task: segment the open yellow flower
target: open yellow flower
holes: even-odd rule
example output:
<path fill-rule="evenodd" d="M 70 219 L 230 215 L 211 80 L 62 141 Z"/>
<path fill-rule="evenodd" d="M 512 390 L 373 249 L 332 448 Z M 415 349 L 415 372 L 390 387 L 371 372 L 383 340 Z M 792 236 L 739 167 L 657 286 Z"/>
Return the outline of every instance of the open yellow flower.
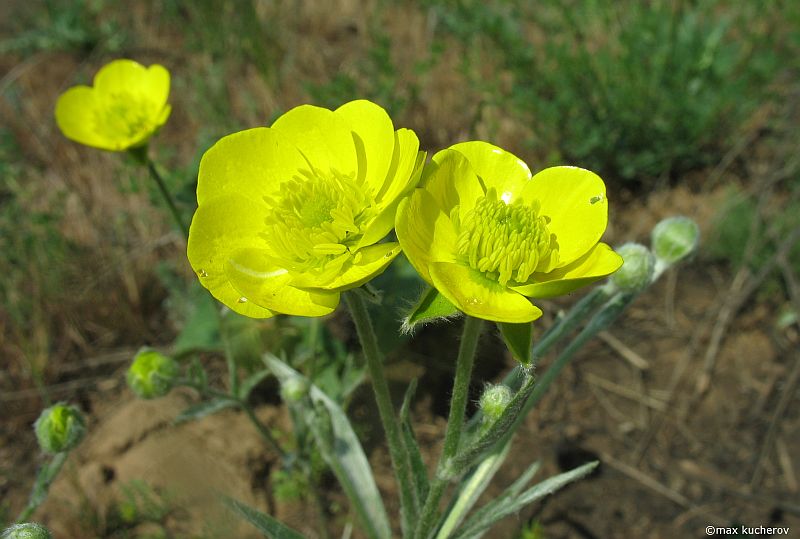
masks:
<path fill-rule="evenodd" d="M 607 201 L 604 182 L 592 172 L 574 167 L 555 167 L 546 169 L 533 176 L 525 163 L 510 153 L 485 142 L 473 141 L 457 144 L 436 154 L 423 173 L 419 188 L 398 207 L 396 232 L 403 251 L 420 275 L 456 307 L 468 315 L 497 322 L 520 323 L 533 321 L 543 313 L 528 298 L 546 298 L 567 293 L 611 274 L 621 266 L 623 260 L 604 243 L 598 243 L 607 226 Z"/>
<path fill-rule="evenodd" d="M 94 78 L 94 87 L 82 86 L 72 87 L 60 96 L 56 104 L 55 115 L 58 126 L 67 138 L 91 147 L 114 151 L 123 151 L 143 145 L 166 121 L 172 109 L 167 102 L 170 86 L 170 73 L 161 65 L 144 66 L 132 60 L 122 59 L 113 61 L 101 68 Z"/>
<path fill-rule="evenodd" d="M 406 128 L 395 131 L 391 119 L 381 107 L 366 100 L 352 101 L 333 111 L 309 105 L 295 107 L 277 119 L 271 127 L 253 128 L 224 137 L 205 153 L 200 164 L 197 193 L 198 207 L 192 221 L 188 243 L 188 259 L 204 285 L 216 298 L 236 312 L 253 317 L 268 317 L 278 313 L 320 317 L 335 310 L 341 291 L 360 286 L 383 271 L 401 250 L 396 242 L 377 243 L 392 230 L 398 203 L 417 184 L 424 159 L 416 135 Z"/>

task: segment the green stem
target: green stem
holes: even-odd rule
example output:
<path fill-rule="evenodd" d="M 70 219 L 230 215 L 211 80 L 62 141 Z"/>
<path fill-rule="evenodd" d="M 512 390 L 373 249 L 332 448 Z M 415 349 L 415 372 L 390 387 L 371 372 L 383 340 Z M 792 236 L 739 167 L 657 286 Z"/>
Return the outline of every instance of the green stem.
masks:
<path fill-rule="evenodd" d="M 401 497 L 401 514 L 404 533 L 410 533 L 414 526 L 418 503 L 411 480 L 411 468 L 410 457 L 403 439 L 400 423 L 392 404 L 388 384 L 385 376 L 380 353 L 368 310 L 364 301 L 357 291 L 347 291 L 344 296 L 356 327 L 364 353 L 381 419 L 386 435 L 390 453 Z"/>
<path fill-rule="evenodd" d="M 147 146 L 141 146 L 129 150 L 130 155 L 139 163 L 145 166 L 158 187 L 158 189 L 168 206 L 175 223 L 186 238 L 189 238 L 189 228 L 183 222 L 180 211 L 175 204 L 175 200 L 169 192 L 165 183 L 149 154 Z"/>
<path fill-rule="evenodd" d="M 571 360 L 576 352 L 587 342 L 601 331 L 607 328 L 627 307 L 635 298 L 637 294 L 630 294 L 618 293 L 606 302 L 597 314 L 593 317 L 585 328 L 568 344 L 542 376 L 538 380 L 534 389 L 527 401 L 520 419 L 524 418 L 527 414 L 538 402 L 558 375 Z"/>
<path fill-rule="evenodd" d="M 468 316 L 465 319 L 462 337 L 459 349 L 452 396 L 443 449 L 437 468 L 437 474 L 433 481 L 424 505 L 415 537 L 421 539 L 427 537 L 436 517 L 438 506 L 447 484 L 447 479 L 442 478 L 438 472 L 448 467 L 450 461 L 458 452 L 460 439 L 463 427 L 468 391 L 476 349 L 482 326 L 483 320 Z"/>
<path fill-rule="evenodd" d="M 166 203 L 171 213 L 174 220 L 178 227 L 184 235 L 184 237 L 188 238 L 189 232 L 189 228 L 185 225 L 180 212 L 171 194 L 170 194 L 162 177 L 151 158 L 145 154 L 144 161 L 150 175 L 156 183 L 162 196 Z"/>
<path fill-rule="evenodd" d="M 259 433 L 268 443 L 281 457 L 285 461 L 288 457 L 287 453 L 283 450 L 269 431 L 256 416 L 251 406 L 244 400 L 240 398 L 234 393 L 230 394 L 207 387 L 200 386 L 187 379 L 179 379 L 175 385 L 190 387 L 194 389 L 204 397 L 218 399 L 224 399 L 235 402 L 237 407 L 243 410 L 251 422 L 256 428 Z"/>
<path fill-rule="evenodd" d="M 70 452 L 66 451 L 55 454 L 50 462 L 43 465 L 38 474 L 27 505 L 18 516 L 16 523 L 23 523 L 27 521 L 33 513 L 45 499 L 52 483 L 58 475 L 67 459 Z"/>

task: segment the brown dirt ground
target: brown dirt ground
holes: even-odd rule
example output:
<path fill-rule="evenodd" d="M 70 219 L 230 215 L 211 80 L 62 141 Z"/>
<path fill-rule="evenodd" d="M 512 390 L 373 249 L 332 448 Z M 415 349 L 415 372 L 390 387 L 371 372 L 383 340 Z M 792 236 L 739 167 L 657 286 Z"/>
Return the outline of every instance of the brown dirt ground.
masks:
<path fill-rule="evenodd" d="M 32 326 L 27 349 L 8 338 L 0 347 L 8 361 L 0 372 L 2 417 L 0 421 L 0 493 L 12 516 L 23 505 L 39 458 L 29 427 L 42 404 L 18 358 L 24 353 L 48 365 L 45 374 L 55 396 L 76 401 L 89 412 L 89 437 L 71 457 L 46 504 L 35 514 L 62 539 L 85 539 L 88 515 L 101 523 L 122 485 L 136 478 L 175 494 L 177 511 L 166 520 L 173 533 L 207 533 L 213 537 L 255 537 L 251 530 L 222 511 L 208 492 L 220 490 L 276 515 L 314 538 L 317 518 L 304 502 L 277 502 L 264 487 L 277 458 L 260 441 L 241 414 L 227 412 L 176 428 L 168 422 L 193 395 L 181 393 L 151 403 L 134 399 L 123 385 L 124 364 L 140 343 L 168 343 L 173 332 L 163 312 L 164 291 L 153 281 L 152 266 L 163 258 L 178 260 L 185 246 L 167 227 L 167 217 L 141 193 L 123 194 L 109 179 L 121 169 L 115 156 L 79 147 L 57 136 L 50 115 L 57 95 L 81 72 L 86 77 L 103 61 L 64 53 L 42 53 L 27 59 L 0 55 L 0 71 L 21 96 L 19 107 L 0 99 L 0 112 L 37 173 L 31 178 L 37 205 L 61 204 L 65 209 L 63 234 L 99 256 L 87 260 L 44 327 Z M 797 352 L 797 328 L 775 329 L 777 299 L 755 297 L 732 319 L 708 384 L 698 393 L 709 336 L 730 287 L 730 271 L 701 258 L 669 274 L 639 298 L 603 340 L 594 340 L 569 366 L 518 434 L 512 455 L 485 497 L 489 498 L 536 458 L 544 462 L 541 478 L 595 457 L 602 461 L 600 472 L 508 520 L 491 537 L 511 537 L 532 517 L 544 522 L 546 538 L 646 538 L 703 537 L 705 525 L 783 525 L 800 534 L 797 475 L 800 471 L 800 400 L 793 398 L 779 422 L 775 442 L 763 456 L 763 476 L 752 483 L 756 461 Z M 271 88 L 250 70 L 234 71 L 226 87 L 238 122 L 257 126 L 269 112 L 309 100 L 299 80 L 323 80 L 335 71 L 358 72 L 357 63 L 367 45 L 362 34 L 375 3 L 341 0 L 322 17 L 309 1 L 289 29 L 300 37 L 283 87 Z M 441 147 L 474 133 L 515 151 L 534 166 L 544 158 L 519 146 L 532 130 L 492 108 L 478 112 L 476 97 L 457 69 L 458 49 L 450 49 L 420 83 L 420 97 L 396 122 L 416 129 L 427 148 Z M 436 459 L 443 430 L 452 365 L 439 353 L 456 341 L 457 325 L 423 331 L 403 362 L 390 357 L 393 389 L 399 399 L 410 371 L 422 377 L 413 419 L 430 467 Z M 647 240 L 648 231 L 659 218 L 681 212 L 697 219 L 705 231 L 722 198 L 722 190 L 705 192 L 691 182 L 641 198 L 621 192 L 612 203 L 608 241 Z M 140 60 L 169 62 L 178 81 L 212 60 L 185 53 L 180 39 L 155 24 L 157 8 L 143 2 L 131 8 L 132 27 L 147 46 L 133 52 Z M 413 78 L 413 59 L 430 48 L 431 36 L 423 14 L 413 8 L 391 7 L 389 30 L 401 78 Z M 351 414 L 374 425 L 366 445 L 389 509 L 396 509 L 394 484 L 388 472 L 388 456 L 377 433 L 368 389 L 362 387 Z M 194 153 L 192 134 L 199 129 L 191 100 L 176 91 L 173 117 L 159 137 L 183 158 Z M 473 385 L 475 393 L 512 364 L 494 336 L 484 336 Z M 332 484 L 326 492 L 334 536 L 340 536 L 348 515 L 341 495 Z M 274 428 L 288 424 L 282 407 L 262 404 L 257 413 Z M 572 298 L 547 304 L 545 323 Z M 253 98 L 264 105 L 258 116 L 246 104 Z M 634 367 L 624 356 L 644 359 L 648 368 Z M 7 336 L 8 320 L 0 316 L 0 334 Z M 153 533 L 144 527 L 137 534 Z"/>

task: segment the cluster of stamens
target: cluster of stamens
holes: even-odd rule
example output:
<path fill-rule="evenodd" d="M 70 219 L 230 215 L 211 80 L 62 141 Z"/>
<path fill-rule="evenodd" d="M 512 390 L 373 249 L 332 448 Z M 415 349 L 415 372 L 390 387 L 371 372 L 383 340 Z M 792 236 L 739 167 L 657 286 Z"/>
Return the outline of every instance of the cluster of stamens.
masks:
<path fill-rule="evenodd" d="M 109 138 L 119 138 L 123 136 L 133 138 L 150 129 L 157 113 L 154 104 L 146 99 L 126 93 L 118 93 L 107 97 L 106 102 L 95 111 L 95 131 Z"/>
<path fill-rule="evenodd" d="M 303 170 L 281 185 L 277 193 L 266 200 L 271 210 L 266 219 L 268 247 L 273 257 L 284 268 L 301 271 L 320 270 L 327 262 L 348 252 L 349 247 L 359 239 L 370 217 L 371 197 L 368 191 L 350 175 L 345 175 L 333 170 L 326 174 L 318 170 Z"/>
<path fill-rule="evenodd" d="M 457 253 L 462 260 L 472 268 L 485 274 L 504 286 L 511 280 L 524 284 L 541 263 L 547 263 L 553 253 L 553 240 L 547 226 L 549 218 L 539 215 L 539 204 L 527 205 L 518 200 L 510 204 L 499 198 L 492 188 L 485 196 L 478 200 L 474 207 L 457 220 L 460 229 L 457 242 Z"/>

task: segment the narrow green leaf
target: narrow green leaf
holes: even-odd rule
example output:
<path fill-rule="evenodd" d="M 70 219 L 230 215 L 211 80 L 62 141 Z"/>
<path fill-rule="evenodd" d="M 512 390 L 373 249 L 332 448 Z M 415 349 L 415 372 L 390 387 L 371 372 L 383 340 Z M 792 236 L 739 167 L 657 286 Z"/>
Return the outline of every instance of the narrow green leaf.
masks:
<path fill-rule="evenodd" d="M 199 359 L 195 355 L 192 359 L 187 370 L 187 375 L 189 379 L 195 387 L 203 389 L 208 388 L 208 378 L 204 368 Z"/>
<path fill-rule="evenodd" d="M 239 390 L 239 398 L 243 400 L 247 399 L 254 388 L 269 376 L 272 374 L 267 368 L 262 370 L 258 371 L 244 379 L 241 383 Z"/>
<path fill-rule="evenodd" d="M 391 537 L 391 529 L 383 502 L 375 482 L 371 468 L 361 445 L 345 413 L 339 405 L 313 384 L 309 384 L 309 397 L 314 407 L 320 409 L 306 408 L 305 421 L 312 431 L 323 458 L 333 471 L 360 517 L 366 533 L 370 538 L 383 539 Z M 282 383 L 292 378 L 303 376 L 272 354 L 265 354 L 264 359 L 267 366 Z"/>
<path fill-rule="evenodd" d="M 501 452 L 492 454 L 481 463 L 461 484 L 457 496 L 444 515 L 445 519 L 438 532 L 436 539 L 447 539 L 460 524 L 485 490 L 504 461 L 510 449 L 510 445 L 505 445 Z"/>
<path fill-rule="evenodd" d="M 422 501 L 426 499 L 429 489 L 429 481 L 427 469 L 422 458 L 420 449 L 411 424 L 409 416 L 410 404 L 416 391 L 417 383 L 417 379 L 413 379 L 407 389 L 400 412 L 400 417 L 404 440 L 411 459 L 411 462 L 414 486 L 416 490 L 416 496 L 418 501 Z"/>
<path fill-rule="evenodd" d="M 496 523 L 506 517 L 519 511 L 528 505 L 537 501 L 542 498 L 555 492 L 568 484 L 584 477 L 594 470 L 599 463 L 595 461 L 581 466 L 572 470 L 547 479 L 519 495 L 512 495 L 508 492 L 484 506 L 474 514 L 455 535 L 453 539 L 478 539 Z M 519 486 L 517 481 L 509 490 Z"/>
<path fill-rule="evenodd" d="M 428 287 L 421 295 L 417 302 L 405 318 L 401 330 L 404 333 L 411 333 L 416 327 L 439 320 L 450 318 L 459 314 L 461 312 L 456 307 L 433 287 Z"/>
<path fill-rule="evenodd" d="M 497 443 L 512 432 L 513 428 L 523 412 L 526 402 L 537 386 L 536 378 L 529 374 L 526 382 L 514 396 L 499 418 L 475 441 L 457 454 L 441 473 L 442 477 L 451 479 L 465 472 L 474 465 Z"/>
<path fill-rule="evenodd" d="M 267 537 L 271 539 L 305 539 L 304 535 L 287 526 L 268 514 L 261 512 L 231 498 L 225 497 L 223 500 L 227 506 L 246 520 L 255 527 Z"/>
<path fill-rule="evenodd" d="M 514 358 L 524 366 L 531 366 L 531 353 L 533 326 L 533 323 L 510 323 L 498 322 L 497 324 L 501 335 L 506 345 Z"/>
<path fill-rule="evenodd" d="M 232 399 L 214 399 L 205 401 L 189 407 L 181 412 L 173 421 L 175 425 L 199 419 L 213 414 L 225 409 L 230 408 L 237 407 L 238 403 Z"/>

